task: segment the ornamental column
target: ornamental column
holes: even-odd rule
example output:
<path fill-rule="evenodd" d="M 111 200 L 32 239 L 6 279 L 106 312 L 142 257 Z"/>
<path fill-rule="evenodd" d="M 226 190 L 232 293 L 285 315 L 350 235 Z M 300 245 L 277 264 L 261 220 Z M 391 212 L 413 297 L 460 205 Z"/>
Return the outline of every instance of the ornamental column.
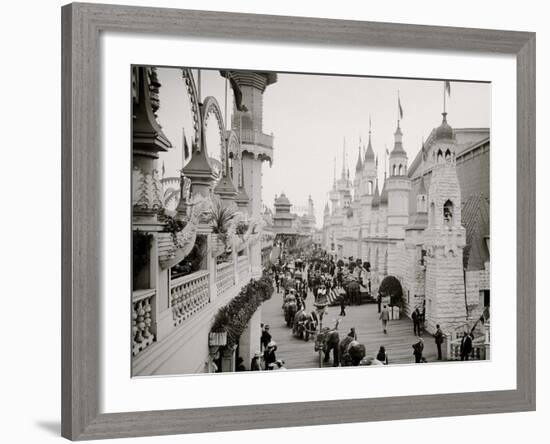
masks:
<path fill-rule="evenodd" d="M 232 83 L 240 92 L 242 96 L 240 106 L 235 101 L 231 123 L 232 130 L 238 135 L 241 142 L 241 153 L 244 190 L 249 199 L 248 210 L 251 217 L 257 220 L 261 219 L 262 201 L 262 163 L 267 160 L 271 165 L 273 158 L 273 135 L 263 134 L 263 94 L 268 86 L 277 81 L 277 73 L 234 71 L 225 71 L 221 74 L 229 78 Z M 252 246 L 250 259 L 252 267 L 252 277 L 259 277 L 261 273 L 261 246 L 259 242 Z"/>

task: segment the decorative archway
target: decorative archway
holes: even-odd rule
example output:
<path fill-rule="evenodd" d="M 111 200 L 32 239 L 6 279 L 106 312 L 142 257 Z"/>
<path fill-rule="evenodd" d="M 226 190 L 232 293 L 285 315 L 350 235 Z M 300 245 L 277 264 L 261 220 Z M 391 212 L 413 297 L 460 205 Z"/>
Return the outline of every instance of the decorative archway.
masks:
<path fill-rule="evenodd" d="M 200 107 L 201 115 L 201 135 L 203 142 L 200 149 L 205 149 L 205 153 L 208 158 L 208 149 L 205 138 L 209 115 L 213 114 L 218 125 L 220 146 L 219 144 L 220 154 L 220 158 L 223 158 L 225 149 L 225 127 L 221 110 L 217 101 L 213 96 L 209 96 L 204 99 L 204 101 Z"/>
<path fill-rule="evenodd" d="M 403 302 L 403 289 L 401 284 L 398 278 L 392 275 L 385 277 L 380 284 L 379 288 L 379 292 L 381 296 L 386 297 L 390 297 L 390 305 L 395 306 L 402 306 Z"/>

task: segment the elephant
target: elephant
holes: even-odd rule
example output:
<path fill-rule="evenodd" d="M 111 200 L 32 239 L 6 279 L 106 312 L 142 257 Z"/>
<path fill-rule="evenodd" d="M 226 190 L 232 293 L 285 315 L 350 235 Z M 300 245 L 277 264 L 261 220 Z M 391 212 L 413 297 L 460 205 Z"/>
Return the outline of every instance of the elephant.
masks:
<path fill-rule="evenodd" d="M 291 327 L 295 317 L 297 310 L 297 306 L 295 298 L 294 300 L 291 300 L 284 303 L 283 308 L 284 312 L 284 316 L 287 327 Z"/>
<path fill-rule="evenodd" d="M 324 328 L 317 334 L 314 347 L 315 351 L 323 351 L 324 355 L 323 363 L 327 363 L 330 359 L 330 355 L 331 349 L 333 352 L 333 366 L 338 368 L 339 364 L 339 343 L 340 341 L 338 332 L 336 329 L 332 330 L 327 327 Z"/>
<path fill-rule="evenodd" d="M 293 335 L 308 341 L 311 333 L 315 332 L 317 326 L 317 322 L 315 317 L 311 313 L 307 313 L 304 309 L 298 311 L 294 317 L 293 328 Z"/>
<path fill-rule="evenodd" d="M 351 336 L 346 336 L 339 344 L 339 348 L 340 364 L 343 366 L 359 366 L 361 362 L 366 355 L 366 349 L 365 345 L 360 343 Z"/>

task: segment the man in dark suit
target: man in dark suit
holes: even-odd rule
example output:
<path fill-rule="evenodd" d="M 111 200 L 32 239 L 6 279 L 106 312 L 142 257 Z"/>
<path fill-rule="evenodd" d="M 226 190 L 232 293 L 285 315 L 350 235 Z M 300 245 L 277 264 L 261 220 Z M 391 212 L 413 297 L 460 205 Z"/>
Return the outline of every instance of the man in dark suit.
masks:
<path fill-rule="evenodd" d="M 418 307 L 413 311 L 411 317 L 413 321 L 413 331 L 415 336 L 420 336 L 420 321 L 421 315 L 419 310 Z"/>
<path fill-rule="evenodd" d="M 461 361 L 468 360 L 470 356 L 473 349 L 473 335 L 472 333 L 464 332 L 463 338 L 462 338 L 460 347 L 460 351 Z"/>
<path fill-rule="evenodd" d="M 442 352 L 441 348 L 444 338 L 444 336 L 439 324 L 437 324 L 436 327 L 436 331 L 434 335 L 436 345 L 438 354 L 438 360 L 442 360 Z"/>

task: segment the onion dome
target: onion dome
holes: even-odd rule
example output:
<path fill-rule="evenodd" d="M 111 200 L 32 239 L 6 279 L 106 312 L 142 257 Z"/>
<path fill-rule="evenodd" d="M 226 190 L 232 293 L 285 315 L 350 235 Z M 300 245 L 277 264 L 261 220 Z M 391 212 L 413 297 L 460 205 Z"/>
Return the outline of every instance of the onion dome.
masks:
<path fill-rule="evenodd" d="M 380 203 L 381 207 L 383 205 L 387 206 L 388 204 L 388 193 L 386 183 L 386 181 L 384 181 L 384 185 L 380 196 Z"/>
<path fill-rule="evenodd" d="M 435 134 L 435 140 L 445 140 L 454 139 L 454 132 L 451 126 L 448 124 L 447 119 L 447 113 L 443 111 L 442 116 L 443 114 L 443 119 L 441 125 L 436 129 Z"/>
<path fill-rule="evenodd" d="M 379 191 L 378 182 L 376 184 L 374 193 L 371 206 L 373 207 L 371 208 L 378 208 L 380 204 L 380 195 Z"/>

